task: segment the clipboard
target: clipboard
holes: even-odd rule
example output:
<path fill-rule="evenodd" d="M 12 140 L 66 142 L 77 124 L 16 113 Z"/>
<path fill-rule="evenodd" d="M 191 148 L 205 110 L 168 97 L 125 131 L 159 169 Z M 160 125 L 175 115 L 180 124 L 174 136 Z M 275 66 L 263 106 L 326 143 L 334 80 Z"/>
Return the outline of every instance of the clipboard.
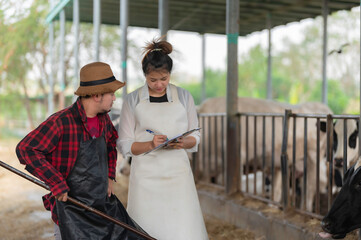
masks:
<path fill-rule="evenodd" d="M 144 153 L 143 155 L 145 155 L 149 153 L 157 150 L 166 146 L 171 143 L 176 142 L 178 138 L 187 136 L 196 131 L 198 131 L 202 128 L 197 128 L 190 130 L 176 136 L 170 139 L 169 139 L 165 142 L 150 150 Z"/>

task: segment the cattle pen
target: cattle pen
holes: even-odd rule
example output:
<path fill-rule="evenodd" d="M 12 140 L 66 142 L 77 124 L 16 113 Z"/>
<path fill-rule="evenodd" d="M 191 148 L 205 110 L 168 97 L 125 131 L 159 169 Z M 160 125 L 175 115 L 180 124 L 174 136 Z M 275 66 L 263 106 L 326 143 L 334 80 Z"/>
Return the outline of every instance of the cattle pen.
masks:
<path fill-rule="evenodd" d="M 245 228 L 251 229 L 270 239 L 316 239 L 320 221 L 330 208 L 333 200 L 337 194 L 337 187 L 335 183 L 336 171 L 344 172 L 347 168 L 347 146 L 349 139 L 347 135 L 347 121 L 343 121 L 343 145 L 345 150 L 343 154 L 343 168 L 339 169 L 334 165 L 334 127 L 335 121 L 346 120 L 354 120 L 359 123 L 359 115 L 316 114 L 294 113 L 290 110 L 285 110 L 284 114 L 278 113 L 237 113 L 238 124 L 237 129 L 240 139 L 237 144 L 240 158 L 239 176 L 227 176 L 226 165 L 226 113 L 200 113 L 199 118 L 201 129 L 201 142 L 198 153 L 192 155 L 192 165 L 196 181 L 201 186 L 199 190 L 200 198 L 203 209 L 206 213 Z M 239 201 L 234 201 L 225 194 L 225 182 L 226 177 L 238 178 L 238 194 L 247 202 L 253 199 L 275 207 L 283 217 L 278 222 L 275 216 L 268 217 L 259 210 L 253 213 Z M 312 219 L 313 230 L 307 230 L 307 225 L 288 222 L 285 217 L 291 213 Z M 282 232 L 273 231 L 282 227 Z M 281 176 L 281 180 L 276 175 Z"/>
<path fill-rule="evenodd" d="M 359 122 L 359 116 L 338 116 L 330 114 L 310 114 L 293 112 L 293 110 L 275 113 L 237 112 L 238 82 L 238 38 L 265 29 L 268 35 L 267 84 L 267 98 L 272 99 L 272 35 L 274 27 L 297 21 L 322 15 L 323 20 L 322 29 L 322 101 L 327 103 L 327 61 L 328 15 L 333 12 L 358 6 L 360 2 L 355 0 L 343 1 L 310 1 L 306 0 L 294 1 L 244 1 L 234 0 L 190 1 L 168 0 L 151 1 L 147 0 L 122 1 L 80 0 L 50 0 L 51 8 L 46 20 L 49 25 L 48 95 L 48 114 L 54 113 L 54 86 L 60 87 L 59 102 L 60 108 L 64 107 L 65 97 L 64 91 L 67 83 L 66 50 L 71 45 L 74 49 L 72 84 L 76 86 L 79 80 L 79 63 L 82 52 L 80 48 L 80 22 L 92 23 L 93 27 L 92 53 L 93 61 L 99 61 L 103 56 L 99 53 L 102 47 L 100 35 L 102 24 L 119 25 L 120 37 L 120 59 L 118 66 L 121 70 L 122 81 L 128 82 L 129 63 L 128 54 L 128 27 L 159 28 L 161 36 L 167 37 L 167 30 L 197 32 L 202 39 L 202 72 L 205 73 L 205 39 L 207 34 L 221 34 L 226 36 L 227 52 L 227 113 L 208 113 L 199 115 L 202 138 L 199 152 L 192 156 L 193 170 L 203 211 L 208 214 L 240 227 L 254 230 L 268 239 L 313 239 L 317 235 L 322 215 L 330 208 L 336 189 L 334 178 L 336 170 L 333 165 L 333 121 L 341 119 L 354 119 Z M 315 231 L 309 230 L 303 223 L 293 224 L 285 220 L 289 215 L 310 217 Z M 254 200 L 273 206 L 272 210 L 250 210 Z M 70 37 L 74 39 L 71 44 L 67 45 L 66 21 L 73 21 L 73 30 Z M 203 100 L 207 97 L 205 93 L 205 74 L 202 75 L 202 96 Z M 276 212 L 282 217 L 273 216 L 267 217 L 265 213 Z M 344 155 L 344 169 L 347 165 L 347 151 Z M 235 199 L 240 195 L 251 201 Z M 59 50 L 57 55 L 57 41 L 59 41 Z M 123 96 L 128 92 L 125 86 Z M 59 84 L 55 80 L 59 74 Z M 322 122 L 326 123 L 324 131 Z M 57 64 L 60 70 L 55 71 Z"/>

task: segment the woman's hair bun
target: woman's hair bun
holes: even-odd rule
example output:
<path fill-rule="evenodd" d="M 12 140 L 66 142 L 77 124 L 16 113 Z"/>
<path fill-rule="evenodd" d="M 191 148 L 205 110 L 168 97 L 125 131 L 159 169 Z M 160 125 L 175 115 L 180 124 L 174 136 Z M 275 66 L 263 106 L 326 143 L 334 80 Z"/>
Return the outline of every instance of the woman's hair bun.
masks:
<path fill-rule="evenodd" d="M 173 49 L 172 45 L 168 42 L 163 40 L 153 40 L 150 42 L 146 43 L 146 45 L 144 48 L 145 50 L 143 51 L 147 54 L 146 55 L 150 53 L 150 52 L 161 51 L 165 54 L 169 54 L 171 53 Z"/>

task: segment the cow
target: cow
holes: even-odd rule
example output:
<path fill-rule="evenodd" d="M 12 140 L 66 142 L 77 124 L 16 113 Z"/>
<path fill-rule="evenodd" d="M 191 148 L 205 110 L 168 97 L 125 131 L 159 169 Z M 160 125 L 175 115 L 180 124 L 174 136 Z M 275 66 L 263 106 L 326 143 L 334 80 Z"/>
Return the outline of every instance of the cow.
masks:
<path fill-rule="evenodd" d="M 266 196 L 269 196 L 270 187 L 270 183 L 271 184 L 269 179 L 267 176 L 264 180 L 263 177 L 263 172 L 258 170 L 254 173 L 244 174 L 241 176 L 242 180 L 241 181 L 241 189 L 246 189 L 247 181 L 247 177 L 248 179 L 248 187 L 251 191 L 254 189 L 256 189 L 256 193 L 260 193 L 259 194 L 263 193 L 263 189 L 265 192 Z M 256 185 L 253 184 L 256 182 Z M 265 187 L 265 189 L 262 188 Z"/>
<path fill-rule="evenodd" d="M 354 165 L 358 157 L 358 151 L 359 147 L 358 138 L 358 121 L 354 119 L 349 119 L 345 120 L 343 119 L 339 119 L 334 123 L 333 132 L 333 148 L 334 178 L 335 184 L 332 191 L 333 193 L 337 193 L 342 185 L 342 177 L 345 169 L 346 169 L 350 166 Z M 347 143 L 345 150 L 344 145 L 345 135 Z M 346 165 L 344 165 L 344 154 L 346 154 Z M 346 121 L 346 136 L 344 133 L 344 127 Z"/>
<path fill-rule="evenodd" d="M 331 114 L 332 112 L 326 105 L 316 102 L 297 105 L 291 105 L 269 100 L 238 97 L 238 112 L 249 113 L 271 113 L 284 114 L 286 109 L 290 109 L 294 113 L 325 114 Z M 241 149 L 240 153 L 243 164 L 245 159 L 249 159 L 250 166 L 255 166 L 262 169 L 262 130 L 262 117 L 258 117 L 256 121 L 256 141 L 253 134 L 255 130 L 254 121 L 254 117 L 250 117 L 248 124 L 248 139 L 246 142 L 246 122 L 245 118 L 241 118 Z M 316 191 L 316 184 L 314 184 L 316 176 L 317 143 L 317 127 L 315 118 L 309 118 L 307 121 L 307 167 L 308 171 L 307 176 L 307 192 L 306 209 L 312 211 L 313 205 L 313 201 Z M 281 159 L 283 128 L 283 121 L 281 117 L 276 117 L 274 120 L 275 131 L 274 142 L 274 155 L 275 179 L 273 179 L 274 193 L 274 201 L 281 202 L 281 172 L 279 171 L 281 167 Z M 304 123 L 302 118 L 296 118 L 296 170 L 301 176 L 303 173 L 304 147 Z M 208 99 L 202 103 L 199 109 L 199 113 L 224 113 L 226 110 L 226 99 L 222 97 Z M 265 148 L 266 168 L 270 169 L 271 165 L 272 151 L 272 136 L 271 132 L 272 120 L 271 116 L 265 119 L 266 131 L 266 144 Z M 209 144 L 209 141 L 214 141 L 213 137 L 221 138 L 222 134 L 222 127 L 224 134 L 225 123 L 217 128 L 218 133 L 214 133 L 214 123 L 210 122 L 212 132 L 208 133 L 208 121 L 205 121 L 203 128 L 204 140 L 201 144 L 208 146 L 215 146 L 215 144 Z M 293 120 L 289 121 L 289 128 L 287 152 L 289 157 L 288 164 L 292 163 Z M 326 136 L 325 132 L 320 132 L 320 147 L 321 165 L 326 164 L 323 157 L 326 149 Z M 326 166 L 321 166 L 320 180 L 326 189 L 327 179 L 326 170 Z M 214 162 L 213 169 L 202 169 L 202 164 L 199 165 L 199 169 L 217 178 L 221 174 L 214 172 Z M 211 153 L 220 155 L 210 159 L 221 159 L 222 152 L 219 148 L 217 152 L 212 148 Z M 223 144 L 225 147 L 225 142 L 218 141 L 217 149 Z M 203 152 L 207 153 L 208 149 L 200 151 L 200 159 L 202 159 Z M 254 151 L 254 141 L 258 150 Z M 218 171 L 223 167 L 217 166 Z M 245 150 L 248 144 L 248 152 Z"/>
<path fill-rule="evenodd" d="M 347 144 L 346 151 L 344 148 L 344 124 L 345 120 L 341 119 L 336 121 L 334 125 L 333 144 L 333 152 L 334 164 L 336 168 L 342 170 L 343 166 L 344 150 L 347 155 L 347 164 L 346 168 L 353 165 L 356 161 L 358 157 L 358 151 L 359 147 L 358 138 L 358 131 L 359 127 L 358 125 L 358 121 L 353 119 L 346 119 L 347 127 L 346 134 L 347 140 Z"/>
<path fill-rule="evenodd" d="M 331 237 L 337 239 L 344 238 L 346 234 L 356 229 L 361 227 L 361 157 L 359 157 L 356 162 L 353 166 L 349 168 L 345 174 L 343 181 L 343 185 L 339 193 L 335 199 L 330 209 L 321 222 L 321 226 L 324 232 L 320 233 L 319 235 L 324 238 L 329 238 Z"/>

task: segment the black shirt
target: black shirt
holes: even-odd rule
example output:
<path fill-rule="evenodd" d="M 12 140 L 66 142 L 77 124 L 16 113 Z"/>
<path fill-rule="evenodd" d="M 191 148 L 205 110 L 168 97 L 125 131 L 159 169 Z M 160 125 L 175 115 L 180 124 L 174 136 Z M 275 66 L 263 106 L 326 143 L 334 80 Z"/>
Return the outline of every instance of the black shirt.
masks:
<path fill-rule="evenodd" d="M 159 103 L 164 102 L 168 102 L 167 95 L 167 94 L 162 95 L 164 96 L 158 97 L 154 97 L 150 96 L 150 102 L 157 102 Z"/>

